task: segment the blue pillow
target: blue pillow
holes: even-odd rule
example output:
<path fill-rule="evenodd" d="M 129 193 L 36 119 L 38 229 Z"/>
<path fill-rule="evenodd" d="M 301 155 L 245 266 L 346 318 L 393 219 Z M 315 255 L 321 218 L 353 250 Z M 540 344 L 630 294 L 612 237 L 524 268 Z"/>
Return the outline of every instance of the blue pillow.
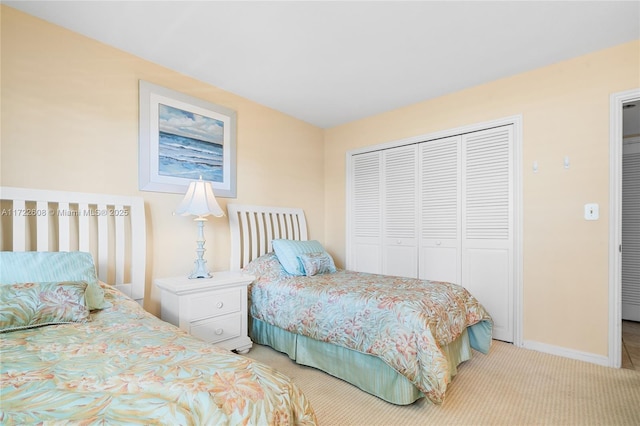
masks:
<path fill-rule="evenodd" d="M 282 266 L 289 274 L 296 275 L 305 275 L 305 271 L 302 263 L 298 256 L 303 254 L 312 253 L 325 252 L 323 247 L 317 240 L 305 241 L 301 241 L 281 239 L 276 239 L 272 241 L 272 246 L 275 253 Z"/>
<path fill-rule="evenodd" d="M 36 283 L 41 282 L 87 282 L 87 288 L 85 294 L 87 307 L 91 310 L 105 307 L 104 290 L 99 286 L 92 255 L 86 252 L 0 252 L 0 284 Z"/>

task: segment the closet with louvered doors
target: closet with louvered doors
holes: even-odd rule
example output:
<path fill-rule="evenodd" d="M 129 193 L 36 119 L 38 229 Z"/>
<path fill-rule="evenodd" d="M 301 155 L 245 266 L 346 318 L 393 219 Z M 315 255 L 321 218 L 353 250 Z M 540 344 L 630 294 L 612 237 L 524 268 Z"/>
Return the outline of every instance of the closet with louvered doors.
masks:
<path fill-rule="evenodd" d="M 458 283 L 469 289 L 494 317 L 494 338 L 511 342 L 513 338 L 514 245 L 513 126 L 507 125 L 459 135 L 354 154 L 349 161 L 348 219 L 350 232 L 346 268 L 360 271 Z"/>

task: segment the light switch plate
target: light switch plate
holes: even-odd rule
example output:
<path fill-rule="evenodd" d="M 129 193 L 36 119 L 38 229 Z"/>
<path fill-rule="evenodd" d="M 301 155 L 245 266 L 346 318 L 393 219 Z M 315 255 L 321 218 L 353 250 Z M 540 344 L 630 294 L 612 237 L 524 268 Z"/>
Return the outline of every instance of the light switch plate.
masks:
<path fill-rule="evenodd" d="M 596 203 L 589 203 L 584 205 L 584 216 L 585 220 L 598 220 L 599 218 L 599 205 Z"/>

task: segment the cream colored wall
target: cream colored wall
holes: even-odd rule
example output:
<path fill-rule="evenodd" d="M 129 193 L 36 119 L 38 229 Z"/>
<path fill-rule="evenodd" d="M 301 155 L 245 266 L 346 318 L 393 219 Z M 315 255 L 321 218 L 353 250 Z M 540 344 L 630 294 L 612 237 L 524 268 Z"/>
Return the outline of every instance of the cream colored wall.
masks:
<path fill-rule="evenodd" d="M 195 259 L 196 227 L 191 218 L 171 215 L 182 195 L 138 191 L 138 80 L 143 79 L 232 109 L 237 112 L 237 199 L 218 199 L 222 207 L 231 202 L 300 207 L 306 212 L 312 238 L 322 240 L 324 234 L 323 199 L 323 130 L 245 99 L 9 8 L 1 6 L 2 63 L 1 100 L 2 105 L 0 179 L 2 185 L 35 188 L 143 196 L 147 211 L 149 243 L 148 269 L 151 277 L 188 275 Z M 212 218 L 205 226 L 206 250 L 205 256 L 212 271 L 228 269 L 231 244 L 227 218 Z M 159 294 L 154 290 L 147 294 L 147 309 L 157 314 Z"/>
<path fill-rule="evenodd" d="M 325 133 L 325 191 L 326 245 L 343 264 L 344 260 L 345 234 L 345 154 L 352 149 L 521 114 L 523 119 L 523 271 L 524 303 L 523 339 L 606 357 L 608 350 L 608 235 L 609 171 L 609 95 L 613 93 L 640 87 L 640 40 L 539 69 L 329 129 Z M 583 204 L 596 202 L 600 205 L 600 221 L 583 220 Z M 565 156 L 570 156 L 570 168 L 565 170 L 562 163 Z M 531 167 L 535 159 L 539 165 L 539 172 L 534 174 Z"/>

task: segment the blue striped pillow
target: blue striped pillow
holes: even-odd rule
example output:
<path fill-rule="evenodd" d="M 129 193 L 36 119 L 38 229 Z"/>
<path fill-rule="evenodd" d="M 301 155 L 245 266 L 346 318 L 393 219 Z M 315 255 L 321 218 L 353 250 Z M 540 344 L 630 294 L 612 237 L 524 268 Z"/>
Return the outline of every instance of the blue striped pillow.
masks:
<path fill-rule="evenodd" d="M 99 285 L 92 256 L 86 252 L 0 252 L 0 284 L 13 284 L 24 283 L 81 281 L 87 283 L 87 288 L 85 294 L 87 306 L 90 310 L 103 308 L 105 304 L 104 297 L 104 291 Z"/>
<path fill-rule="evenodd" d="M 282 266 L 289 274 L 296 275 L 305 275 L 305 271 L 303 265 L 298 256 L 302 254 L 322 252 L 325 251 L 322 245 L 316 240 L 305 241 L 301 241 L 281 239 L 276 239 L 272 241 L 272 246 L 275 253 Z"/>

